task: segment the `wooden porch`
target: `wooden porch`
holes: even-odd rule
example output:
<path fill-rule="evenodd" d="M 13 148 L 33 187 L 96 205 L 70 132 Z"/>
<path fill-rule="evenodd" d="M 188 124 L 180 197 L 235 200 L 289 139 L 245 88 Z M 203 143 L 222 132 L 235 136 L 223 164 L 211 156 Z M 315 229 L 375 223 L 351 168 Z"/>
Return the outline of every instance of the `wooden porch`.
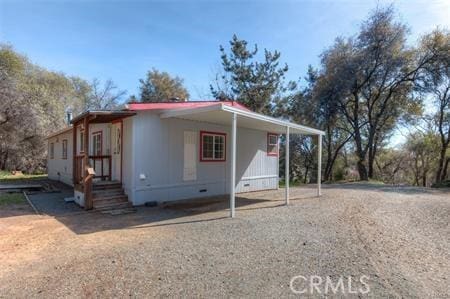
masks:
<path fill-rule="evenodd" d="M 73 127 L 73 179 L 74 189 L 84 193 L 84 208 L 87 210 L 94 208 L 93 195 L 93 180 L 98 178 L 102 181 L 112 181 L 111 155 L 89 155 L 90 145 L 89 147 L 90 138 L 89 125 L 94 124 L 120 122 L 123 129 L 123 119 L 135 115 L 135 113 L 130 111 L 88 111 L 71 120 Z M 79 132 L 84 132 L 80 139 L 80 149 L 77 143 Z"/>

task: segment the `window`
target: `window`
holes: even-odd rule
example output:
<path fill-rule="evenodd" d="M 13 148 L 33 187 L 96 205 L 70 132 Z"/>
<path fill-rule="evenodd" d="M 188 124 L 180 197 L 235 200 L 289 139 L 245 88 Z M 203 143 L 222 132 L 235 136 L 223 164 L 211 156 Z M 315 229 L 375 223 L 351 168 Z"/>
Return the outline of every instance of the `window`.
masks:
<path fill-rule="evenodd" d="M 50 159 L 54 159 L 54 143 L 50 143 L 50 147 L 49 151 Z"/>
<path fill-rule="evenodd" d="M 267 155 L 272 156 L 278 156 L 278 134 L 268 133 L 267 138 Z"/>
<path fill-rule="evenodd" d="M 63 140 L 62 141 L 62 159 L 67 159 L 67 146 L 68 142 L 67 144 L 68 141 L 65 139 Z"/>
<path fill-rule="evenodd" d="M 200 141 L 201 139 L 200 148 L 200 161 L 225 161 L 226 159 L 225 151 L 226 145 L 226 134 L 222 133 L 208 132 L 201 131 L 200 134 Z"/>
<path fill-rule="evenodd" d="M 93 154 L 95 156 L 101 156 L 102 154 L 102 132 L 100 131 L 98 132 L 94 132 L 92 135 Z"/>
<path fill-rule="evenodd" d="M 80 132 L 80 153 L 83 153 L 84 151 L 84 132 L 82 129 Z"/>
<path fill-rule="evenodd" d="M 119 127 L 116 128 L 115 137 L 114 154 L 120 154 L 121 148 L 121 128 Z"/>

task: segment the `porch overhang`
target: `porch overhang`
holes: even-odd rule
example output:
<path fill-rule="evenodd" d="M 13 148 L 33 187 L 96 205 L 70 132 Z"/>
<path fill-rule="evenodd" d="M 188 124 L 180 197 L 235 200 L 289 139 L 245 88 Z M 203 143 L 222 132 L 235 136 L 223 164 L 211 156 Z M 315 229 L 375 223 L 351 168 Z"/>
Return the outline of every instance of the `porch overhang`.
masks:
<path fill-rule="evenodd" d="M 122 111 L 87 111 L 74 118 L 71 122 L 72 126 L 73 150 L 73 164 L 72 168 L 73 176 L 73 182 L 76 190 L 83 190 L 84 196 L 84 207 L 88 210 L 93 208 L 92 184 L 95 177 L 108 178 L 111 180 L 111 155 L 97 154 L 93 156 L 89 155 L 90 129 L 90 124 L 107 123 L 111 123 L 117 121 L 121 121 L 122 119 L 136 115 L 136 112 L 132 111 Z M 80 138 L 82 148 L 80 148 L 80 155 L 77 155 L 78 148 L 77 143 L 77 130 L 83 130 L 83 134 Z M 100 161 L 101 169 L 101 174 L 96 176 L 95 169 L 95 162 L 99 160 Z M 108 165 L 108 175 L 104 175 L 103 171 L 104 161 L 106 158 Z M 89 164 L 92 159 L 93 165 Z"/>
<path fill-rule="evenodd" d="M 323 131 L 305 126 L 267 116 L 222 104 L 218 103 L 219 104 L 203 107 L 180 109 L 176 109 L 164 111 L 160 114 L 160 118 L 176 118 L 218 124 L 228 126 L 230 125 L 230 118 L 232 114 L 236 114 L 239 118 L 238 127 L 259 130 L 268 131 L 273 133 L 284 134 L 286 133 L 286 128 L 289 127 L 291 134 L 313 135 L 325 135 Z"/>
<path fill-rule="evenodd" d="M 107 123 L 115 121 L 121 119 L 136 115 L 136 112 L 132 111 L 87 111 L 83 113 L 72 119 L 71 124 L 76 124 L 83 120 L 83 119 L 87 118 L 89 119 L 89 123 Z"/>

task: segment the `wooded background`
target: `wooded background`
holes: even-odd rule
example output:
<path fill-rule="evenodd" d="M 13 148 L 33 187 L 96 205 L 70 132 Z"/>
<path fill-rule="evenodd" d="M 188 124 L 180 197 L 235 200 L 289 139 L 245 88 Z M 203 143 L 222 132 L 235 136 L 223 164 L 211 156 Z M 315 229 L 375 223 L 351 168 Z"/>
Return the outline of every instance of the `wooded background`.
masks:
<path fill-rule="evenodd" d="M 222 67 L 210 84 L 211 95 L 218 100 L 233 100 L 242 103 L 256 112 L 290 120 L 325 131 L 323 179 L 327 181 L 358 180 L 377 180 L 392 184 L 405 184 L 425 186 L 446 184 L 449 178 L 450 150 L 450 82 L 449 78 L 450 46 L 450 35 L 447 28 L 437 28 L 412 45 L 407 40 L 409 33 L 407 25 L 397 20 L 392 6 L 373 10 L 353 36 L 336 38 L 335 42 L 320 54 L 321 62 L 317 68 L 310 67 L 296 82 L 284 80 L 289 67 L 281 62 L 281 53 L 249 45 L 247 41 L 233 36 L 228 47 L 220 46 L 219 50 Z M 50 71 L 31 63 L 25 56 L 17 53 L 11 45 L 0 45 L 0 170 L 21 170 L 28 173 L 45 172 L 46 148 L 45 137 L 50 133 L 67 126 L 65 116 L 68 111 L 76 115 L 87 109 L 115 109 L 127 102 L 186 101 L 190 96 L 183 84 L 183 79 L 152 68 L 140 82 L 140 94 L 127 96 L 111 79 L 103 83 L 96 79 L 89 82 L 78 77 Z M 303 183 L 314 182 L 317 170 L 315 166 L 317 141 L 306 135 L 291 138 L 291 179 Z M 401 133 L 407 138 L 403 145 L 392 147 L 393 136 Z M 284 170 L 284 145 L 280 150 L 280 171 Z"/>

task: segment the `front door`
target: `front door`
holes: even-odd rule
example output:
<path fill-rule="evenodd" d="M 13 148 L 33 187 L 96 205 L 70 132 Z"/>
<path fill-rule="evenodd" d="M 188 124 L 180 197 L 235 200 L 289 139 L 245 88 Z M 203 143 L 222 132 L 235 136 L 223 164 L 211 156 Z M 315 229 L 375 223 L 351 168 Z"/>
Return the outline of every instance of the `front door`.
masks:
<path fill-rule="evenodd" d="M 112 180 L 121 181 L 121 172 L 122 150 L 122 122 L 117 122 L 112 124 L 111 137 L 112 153 L 111 157 L 112 161 L 111 165 L 112 169 L 111 173 L 112 177 Z"/>

